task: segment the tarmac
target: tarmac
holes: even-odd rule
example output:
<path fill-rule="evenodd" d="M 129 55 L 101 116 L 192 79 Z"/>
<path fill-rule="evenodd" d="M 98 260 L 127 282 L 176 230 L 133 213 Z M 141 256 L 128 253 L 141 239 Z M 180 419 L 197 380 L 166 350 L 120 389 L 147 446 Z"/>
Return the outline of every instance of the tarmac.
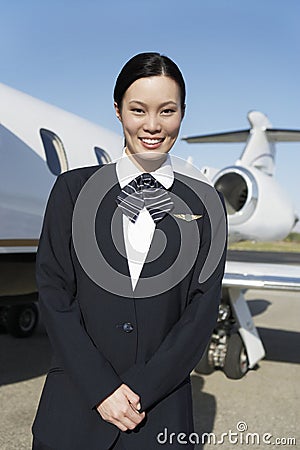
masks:
<path fill-rule="evenodd" d="M 299 326 L 300 310 L 299 293 L 271 292 L 250 290 L 245 294 L 255 322 L 266 349 L 266 356 L 255 370 L 250 370 L 242 380 L 228 380 L 221 370 L 205 376 L 192 373 L 192 380 L 195 426 L 195 434 L 186 438 L 198 443 L 195 448 L 206 450 L 216 448 L 227 450 L 242 449 L 258 450 L 263 449 L 300 448 L 299 414 L 300 360 L 300 333 Z M 5 334 L 0 334 L 0 403 L 1 407 L 0 422 L 0 450 L 31 450 L 31 427 L 50 360 L 50 345 L 42 324 L 38 328 L 32 337 L 25 339 L 18 339 Z"/>

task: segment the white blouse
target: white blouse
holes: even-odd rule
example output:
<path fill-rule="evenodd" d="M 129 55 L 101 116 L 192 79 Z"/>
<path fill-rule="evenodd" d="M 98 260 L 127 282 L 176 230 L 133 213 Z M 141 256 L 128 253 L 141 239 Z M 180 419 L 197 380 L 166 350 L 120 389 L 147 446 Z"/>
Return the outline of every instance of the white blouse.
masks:
<path fill-rule="evenodd" d="M 146 207 L 144 207 L 140 212 L 135 223 L 132 223 L 125 213 L 123 216 L 123 231 L 125 242 L 126 253 L 133 291 L 137 283 L 150 247 L 154 233 L 156 225 Z M 124 149 L 122 157 L 116 161 L 116 171 L 120 187 L 123 188 L 135 178 L 142 173 L 135 165 L 132 161 L 126 154 Z M 164 162 L 157 170 L 150 172 L 152 176 L 156 178 L 167 190 L 172 186 L 174 179 L 174 175 L 170 157 L 168 154 Z"/>

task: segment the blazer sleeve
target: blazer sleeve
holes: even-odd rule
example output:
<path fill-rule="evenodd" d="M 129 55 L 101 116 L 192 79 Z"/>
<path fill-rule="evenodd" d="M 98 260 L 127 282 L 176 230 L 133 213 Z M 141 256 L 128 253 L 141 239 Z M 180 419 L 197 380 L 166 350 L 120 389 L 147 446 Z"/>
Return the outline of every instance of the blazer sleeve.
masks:
<path fill-rule="evenodd" d="M 188 304 L 179 320 L 171 329 L 155 353 L 147 362 L 138 364 L 133 366 L 121 375 L 122 380 L 141 397 L 142 410 L 146 410 L 171 392 L 189 375 L 201 358 L 207 345 L 217 321 L 218 311 L 221 295 L 221 288 L 226 256 L 226 242 L 222 257 L 217 267 L 208 280 L 200 284 L 198 279 L 210 246 L 210 222 L 206 212 L 204 218 L 203 231 L 199 254 L 194 268 L 188 296 Z"/>
<path fill-rule="evenodd" d="M 96 347 L 85 330 L 79 305 L 76 299 L 76 278 L 71 253 L 71 242 L 73 203 L 71 194 L 65 178 L 65 174 L 60 174 L 51 191 L 46 208 L 43 225 L 38 248 L 36 263 L 36 278 L 39 295 L 39 301 L 42 317 L 45 324 L 50 341 L 59 364 L 88 402 L 89 406 L 93 408 L 122 384 L 121 380 L 107 360 Z"/>

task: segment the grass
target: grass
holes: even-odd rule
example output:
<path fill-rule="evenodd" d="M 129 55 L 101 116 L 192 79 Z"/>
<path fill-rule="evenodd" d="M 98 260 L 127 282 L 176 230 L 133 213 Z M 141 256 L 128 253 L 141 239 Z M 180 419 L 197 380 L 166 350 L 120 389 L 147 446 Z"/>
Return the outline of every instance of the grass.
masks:
<path fill-rule="evenodd" d="M 235 250 L 258 251 L 285 252 L 300 253 L 300 233 L 293 232 L 288 235 L 285 239 L 281 241 L 265 242 L 260 242 L 246 241 L 229 244 L 229 250 Z"/>

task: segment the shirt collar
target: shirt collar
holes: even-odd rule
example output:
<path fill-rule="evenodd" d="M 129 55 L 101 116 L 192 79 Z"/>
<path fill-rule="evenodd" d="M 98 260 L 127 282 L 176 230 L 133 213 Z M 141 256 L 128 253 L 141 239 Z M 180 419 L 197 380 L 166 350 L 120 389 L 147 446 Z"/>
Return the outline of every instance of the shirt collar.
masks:
<path fill-rule="evenodd" d="M 123 152 L 122 157 L 117 160 L 116 165 L 116 171 L 118 180 L 122 189 L 125 186 L 142 173 L 138 168 L 127 155 L 124 148 Z M 168 189 L 172 186 L 174 179 L 174 174 L 169 153 L 166 158 L 162 165 L 156 170 L 149 173 L 167 189 Z"/>

